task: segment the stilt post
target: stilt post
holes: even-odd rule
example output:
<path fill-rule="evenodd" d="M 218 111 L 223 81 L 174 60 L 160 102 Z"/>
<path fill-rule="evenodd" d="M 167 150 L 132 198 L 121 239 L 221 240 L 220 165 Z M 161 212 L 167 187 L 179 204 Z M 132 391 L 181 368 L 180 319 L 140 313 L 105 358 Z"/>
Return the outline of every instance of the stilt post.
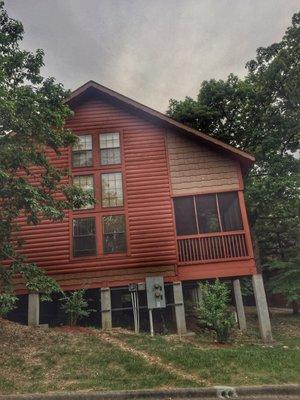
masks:
<path fill-rule="evenodd" d="M 252 281 L 255 299 L 258 318 L 260 331 L 263 341 L 267 343 L 273 340 L 270 320 L 268 307 L 266 297 L 264 285 L 263 280 L 261 274 L 256 274 L 252 276 Z"/>
<path fill-rule="evenodd" d="M 199 286 L 198 282 L 196 282 L 196 286 L 192 287 L 192 299 L 196 307 L 199 307 L 201 305 L 202 299 L 202 295 L 201 290 Z"/>
<path fill-rule="evenodd" d="M 173 285 L 174 300 L 175 306 L 175 312 L 177 328 L 177 331 L 179 335 L 185 334 L 187 331 L 186 327 L 185 312 L 183 298 L 182 283 L 180 282 L 174 282 Z"/>
<path fill-rule="evenodd" d="M 40 310 L 39 293 L 29 293 L 28 298 L 28 325 L 31 326 L 38 326 L 39 324 L 40 314 Z"/>
<path fill-rule="evenodd" d="M 101 288 L 101 303 L 102 323 L 102 329 L 107 330 L 113 329 L 112 328 L 112 322 L 111 301 L 111 293 L 110 288 L 106 287 L 108 288 Z"/>
<path fill-rule="evenodd" d="M 245 332 L 247 330 L 245 313 L 242 295 L 240 281 L 239 279 L 234 279 L 233 282 L 234 293 L 235 299 L 236 309 L 238 320 L 240 330 Z"/>

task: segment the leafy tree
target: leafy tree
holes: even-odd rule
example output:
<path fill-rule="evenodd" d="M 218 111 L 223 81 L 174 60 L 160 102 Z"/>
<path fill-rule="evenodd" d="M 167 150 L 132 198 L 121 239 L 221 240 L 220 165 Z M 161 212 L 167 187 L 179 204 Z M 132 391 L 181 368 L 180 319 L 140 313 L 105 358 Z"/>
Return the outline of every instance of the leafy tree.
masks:
<path fill-rule="evenodd" d="M 88 303 L 85 299 L 85 289 L 75 291 L 68 293 L 70 294 L 63 293 L 63 297 L 61 298 L 62 304 L 61 308 L 64 310 L 67 316 L 69 325 L 71 326 L 75 326 L 79 320 L 85 317 L 89 317 L 90 313 L 96 311 L 88 308 Z"/>
<path fill-rule="evenodd" d="M 294 315 L 299 314 L 300 292 L 300 280 L 299 267 L 300 261 L 299 256 L 298 258 L 294 258 L 288 261 L 274 260 L 269 262 L 266 266 L 271 271 L 278 272 L 273 276 L 269 280 L 268 287 L 271 292 L 275 294 L 284 294 L 289 304 L 292 306 Z"/>
<path fill-rule="evenodd" d="M 203 82 L 196 100 L 188 97 L 184 101 L 171 100 L 168 112 L 170 116 L 199 130 L 206 132 L 219 139 L 253 154 L 256 158 L 256 163 L 246 179 L 246 198 L 251 227 L 259 246 L 261 259 L 263 264 L 270 260 L 287 261 L 297 253 L 299 218 L 298 210 L 299 204 L 299 161 L 295 156 L 299 143 L 300 118 L 300 12 L 292 17 L 292 24 L 287 30 L 281 42 L 265 48 L 259 48 L 255 59 L 247 63 L 248 74 L 243 80 L 232 74 L 225 80 L 213 80 Z"/>
<path fill-rule="evenodd" d="M 10 18 L 4 8 L 4 2 L 0 0 L 0 205 L 0 286 L 1 290 L 0 307 L 3 306 L 7 312 L 14 307 L 15 301 L 8 302 L 8 295 L 13 292 L 13 281 L 16 274 L 24 279 L 28 290 L 42 292 L 46 295 L 58 290 L 56 282 L 44 275 L 43 271 L 34 264 L 26 262 L 26 258 L 21 255 L 18 249 L 21 244 L 18 240 L 18 226 L 15 221 L 17 217 L 22 217 L 30 224 L 37 224 L 44 218 L 51 220 L 63 220 L 65 209 L 79 207 L 88 200 L 81 190 L 63 183 L 62 178 L 68 173 L 57 169 L 51 165 L 45 151 L 46 147 L 53 150 L 59 158 L 61 148 L 75 144 L 77 139 L 65 126 L 65 120 L 72 114 L 65 102 L 68 92 L 52 78 L 43 78 L 40 73 L 43 62 L 43 50 L 38 50 L 34 53 L 19 48 L 24 32 L 21 22 Z M 31 166 L 38 172 L 39 180 L 34 182 Z M 60 192 L 61 196 L 54 196 Z"/>
<path fill-rule="evenodd" d="M 224 343 L 229 340 L 230 334 L 235 322 L 234 316 L 229 307 L 230 297 L 230 291 L 226 282 L 221 282 L 220 280 L 216 279 L 214 283 L 199 284 L 202 296 L 200 305 L 196 309 L 199 322 L 207 328 L 215 332 L 219 343 Z"/>

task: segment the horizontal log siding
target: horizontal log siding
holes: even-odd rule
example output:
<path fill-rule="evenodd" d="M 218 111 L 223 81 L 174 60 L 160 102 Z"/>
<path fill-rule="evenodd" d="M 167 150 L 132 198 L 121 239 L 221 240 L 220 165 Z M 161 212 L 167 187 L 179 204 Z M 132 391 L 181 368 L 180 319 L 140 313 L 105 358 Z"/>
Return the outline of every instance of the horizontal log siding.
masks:
<path fill-rule="evenodd" d="M 239 165 L 232 159 L 220 152 L 214 151 L 202 144 L 200 144 L 189 138 L 170 131 L 167 134 L 167 146 L 169 158 L 169 163 L 172 191 L 174 195 L 185 195 L 198 193 L 207 191 L 216 192 L 224 190 L 239 190 Z"/>
<path fill-rule="evenodd" d="M 66 216 L 63 222 L 54 222 L 44 221 L 38 226 L 26 226 L 24 219 L 18 219 L 22 227 L 20 236 L 25 239 L 26 244 L 22 252 L 28 256 L 30 261 L 36 262 L 46 270 L 48 274 L 56 278 L 64 288 L 89 287 L 99 287 L 107 285 L 116 286 L 128 281 L 141 281 L 145 275 L 162 274 L 168 280 L 175 276 L 176 252 L 176 247 L 165 145 L 165 130 L 143 119 L 100 99 L 95 99 L 84 103 L 76 108 L 74 115 L 66 125 L 76 133 L 87 133 L 104 129 L 122 130 L 123 136 L 125 165 L 126 203 L 129 234 L 128 240 L 129 246 L 129 254 L 122 256 L 111 255 L 72 260 L 70 256 L 70 243 L 69 232 L 72 212 L 66 212 Z M 61 168 L 69 168 L 70 162 L 68 150 L 64 150 L 61 157 L 57 158 L 52 151 L 50 153 L 53 164 Z"/>

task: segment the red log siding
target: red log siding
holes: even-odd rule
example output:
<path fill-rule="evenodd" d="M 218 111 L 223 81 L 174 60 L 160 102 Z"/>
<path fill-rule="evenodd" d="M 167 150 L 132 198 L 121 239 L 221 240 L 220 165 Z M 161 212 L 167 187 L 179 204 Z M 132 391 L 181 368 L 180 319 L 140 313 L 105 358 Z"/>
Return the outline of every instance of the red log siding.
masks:
<path fill-rule="evenodd" d="M 173 214 L 168 161 L 166 151 L 166 134 L 165 129 L 132 112 L 99 98 L 93 98 L 74 108 L 75 114 L 66 125 L 76 133 L 98 133 L 104 130 L 113 130 L 122 132 L 123 150 L 122 170 L 125 184 L 124 192 L 125 200 L 124 211 L 119 212 L 126 214 L 128 250 L 127 255 L 107 255 L 73 259 L 71 255 L 71 242 L 72 212 L 67 210 L 64 221 L 60 222 L 43 221 L 40 226 L 26 226 L 24 218 L 19 220 L 22 227 L 20 236 L 24 238 L 26 243 L 23 253 L 46 270 L 47 274 L 55 277 L 64 289 L 85 288 L 123 285 L 132 282 L 139 282 L 149 275 L 163 275 L 167 281 L 207 278 L 217 276 L 225 276 L 246 275 L 255 272 L 254 261 L 225 262 L 177 267 L 177 255 L 175 230 Z M 71 150 L 64 149 L 61 157 L 57 158 L 53 152 L 49 152 L 53 165 L 62 168 L 71 167 Z M 79 170 L 88 173 L 97 171 L 97 165 Z M 89 215 L 88 209 L 83 215 Z M 21 283 L 18 287 L 21 293 Z"/>
<path fill-rule="evenodd" d="M 71 259 L 70 250 L 70 237 L 72 212 L 67 212 L 64 222 L 53 222 L 45 221 L 39 226 L 22 226 L 21 236 L 27 241 L 23 252 L 29 256 L 30 261 L 35 261 L 46 270 L 48 274 L 57 277 L 64 287 L 75 286 L 86 284 L 90 287 L 94 286 L 90 276 L 85 274 L 93 271 L 98 287 L 116 281 L 115 274 L 107 271 L 118 270 L 119 280 L 140 280 L 147 274 L 154 274 L 160 271 L 167 278 L 175 275 L 176 249 L 167 162 L 166 158 L 164 130 L 143 119 L 102 100 L 98 99 L 89 101 L 77 107 L 74 116 L 67 124 L 75 133 L 89 133 L 101 130 L 110 129 L 122 131 L 123 143 L 125 191 L 125 197 L 126 203 L 125 210 L 128 226 L 128 235 L 129 253 L 125 255 L 107 255 L 95 257 Z M 62 168 L 70 167 L 70 152 L 64 151 L 62 158 L 58 160 L 54 157 L 51 162 Z M 79 169 L 86 171 L 95 171 L 97 167 Z M 70 282 L 65 278 L 70 274 Z M 90 212 L 86 211 L 85 216 Z M 24 221 L 20 220 L 23 225 Z"/>

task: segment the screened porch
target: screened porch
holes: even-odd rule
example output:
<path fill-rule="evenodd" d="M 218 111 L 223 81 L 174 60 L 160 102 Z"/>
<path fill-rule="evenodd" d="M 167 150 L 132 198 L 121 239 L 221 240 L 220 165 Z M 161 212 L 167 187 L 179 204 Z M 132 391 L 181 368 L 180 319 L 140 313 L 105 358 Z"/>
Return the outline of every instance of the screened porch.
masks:
<path fill-rule="evenodd" d="M 176 225 L 178 260 L 180 264 L 185 264 L 220 261 L 226 261 L 249 258 L 251 248 L 249 230 L 245 230 L 246 217 L 243 218 L 241 210 L 242 193 L 234 192 L 223 192 L 219 193 L 175 197 L 173 200 Z"/>

